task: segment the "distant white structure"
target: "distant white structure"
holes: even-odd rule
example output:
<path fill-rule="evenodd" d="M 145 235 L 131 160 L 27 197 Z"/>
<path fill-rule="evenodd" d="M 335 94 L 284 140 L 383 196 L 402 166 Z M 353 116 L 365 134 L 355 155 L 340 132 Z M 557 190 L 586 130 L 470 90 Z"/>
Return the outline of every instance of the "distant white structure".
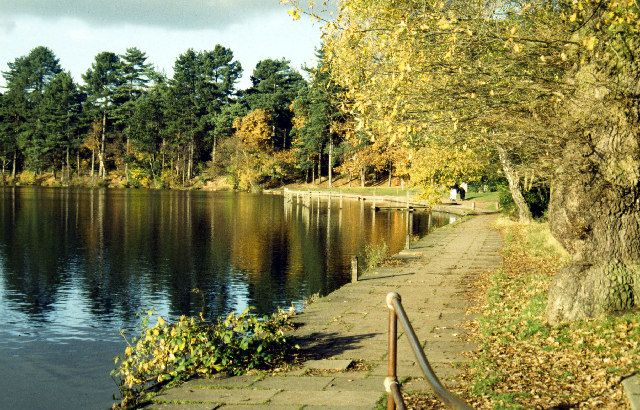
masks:
<path fill-rule="evenodd" d="M 457 189 L 455 188 L 451 188 L 450 193 L 450 197 L 448 198 L 452 201 L 456 201 L 457 199 Z"/>

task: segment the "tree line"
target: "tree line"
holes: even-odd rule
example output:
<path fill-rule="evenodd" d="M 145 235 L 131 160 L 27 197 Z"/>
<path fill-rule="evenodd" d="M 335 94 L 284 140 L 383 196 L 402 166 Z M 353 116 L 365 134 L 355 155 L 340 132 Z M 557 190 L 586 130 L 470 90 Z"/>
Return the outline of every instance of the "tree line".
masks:
<path fill-rule="evenodd" d="M 257 64 L 251 75 L 251 86 L 243 91 L 236 87 L 243 70 L 230 49 L 217 44 L 212 50 L 196 51 L 190 48 L 176 59 L 171 79 L 156 71 L 143 51 L 131 47 L 123 54 L 100 52 L 82 77 L 83 83 L 78 85 L 68 71 L 64 71 L 54 53 L 46 47 L 37 47 L 28 54 L 15 59 L 3 73 L 6 83 L 5 91 L 0 96 L 0 157 L 3 181 L 33 182 L 44 174 L 55 182 L 156 187 L 190 186 L 220 175 L 230 177 L 234 186 L 242 188 L 280 183 L 293 180 L 317 180 L 321 174 L 331 176 L 333 167 L 340 164 L 342 139 L 339 124 L 344 121 L 337 107 L 336 90 L 329 78 L 322 52 L 318 52 L 319 66 L 307 69 L 309 81 L 285 59 L 264 59 Z"/>

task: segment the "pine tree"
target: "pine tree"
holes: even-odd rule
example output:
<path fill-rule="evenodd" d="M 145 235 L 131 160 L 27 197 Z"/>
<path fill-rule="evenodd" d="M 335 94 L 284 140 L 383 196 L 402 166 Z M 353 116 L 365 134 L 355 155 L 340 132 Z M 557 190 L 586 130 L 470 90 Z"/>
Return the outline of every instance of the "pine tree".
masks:
<path fill-rule="evenodd" d="M 5 96 L 6 108 L 5 115 L 9 123 L 9 129 L 5 131 L 7 140 L 14 140 L 24 159 L 25 167 L 38 173 L 43 169 L 46 150 L 44 142 L 46 138 L 45 125 L 40 118 L 39 114 L 45 87 L 62 71 L 57 58 L 52 51 L 45 47 L 36 47 L 26 56 L 20 57 L 8 64 L 9 71 L 3 73 L 7 83 L 7 92 Z M 14 177 L 18 157 L 17 153 L 14 149 L 13 157 Z"/>
<path fill-rule="evenodd" d="M 99 174 L 103 180 L 106 178 L 106 155 L 107 131 L 111 121 L 114 116 L 115 107 L 117 106 L 118 89 L 122 84 L 122 79 L 120 75 L 121 61 L 117 55 L 111 52 L 101 52 L 96 56 L 91 68 L 82 76 L 86 84 L 84 89 L 87 95 L 87 101 L 89 110 L 92 114 L 93 120 L 101 119 L 101 131 L 100 144 L 98 152 L 99 170 Z"/>
<path fill-rule="evenodd" d="M 266 59 L 258 62 L 251 77 L 252 85 L 246 92 L 246 100 L 252 110 L 260 109 L 267 110 L 273 118 L 273 130 L 274 138 L 272 143 L 274 148 L 290 148 L 290 134 L 292 126 L 293 113 L 290 108 L 292 102 L 306 83 L 302 75 L 290 67 L 290 62 L 284 59 L 280 60 Z"/>
<path fill-rule="evenodd" d="M 81 143 L 80 133 L 82 124 L 81 122 L 83 94 L 79 91 L 70 74 L 66 72 L 61 72 L 54 77 L 44 90 L 42 100 L 38 112 L 45 134 L 43 145 L 46 161 L 54 170 L 58 167 L 62 168 L 61 178 L 65 178 L 64 168 L 66 168 L 66 178 L 69 178 L 71 171 L 70 154 L 72 150 L 78 150 Z"/>

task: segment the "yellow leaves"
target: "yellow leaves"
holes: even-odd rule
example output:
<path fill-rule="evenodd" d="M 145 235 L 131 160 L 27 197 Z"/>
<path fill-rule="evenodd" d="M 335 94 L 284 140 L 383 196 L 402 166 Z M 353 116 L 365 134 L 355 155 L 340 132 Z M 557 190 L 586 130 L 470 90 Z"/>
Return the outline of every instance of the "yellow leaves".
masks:
<path fill-rule="evenodd" d="M 158 317 L 157 321 L 157 325 L 158 327 L 162 327 L 164 326 L 166 322 L 165 321 L 162 317 Z"/>
<path fill-rule="evenodd" d="M 237 118 L 234 122 L 234 128 L 236 128 L 236 136 L 238 137 L 251 148 L 259 148 L 266 149 L 269 145 L 268 143 L 273 136 L 272 117 L 266 110 L 260 109 L 249 112 L 245 117 Z"/>
<path fill-rule="evenodd" d="M 127 346 L 125 349 L 125 356 L 130 357 L 133 351 L 133 350 L 131 346 Z"/>
<path fill-rule="evenodd" d="M 292 18 L 295 21 L 299 20 L 301 16 L 300 11 L 298 8 L 293 8 L 288 11 L 288 13 Z"/>
<path fill-rule="evenodd" d="M 637 314 L 620 317 L 601 318 L 554 327 L 544 324 L 546 293 L 555 272 L 560 269 L 559 254 L 539 247 L 545 236 L 551 237 L 546 224 L 534 224 L 526 227 L 509 222 L 503 229 L 508 240 L 504 249 L 505 260 L 498 273 L 482 278 L 478 286 L 489 290 L 480 295 L 487 305 L 476 307 L 482 310 L 482 317 L 474 336 L 475 342 L 484 347 L 474 353 L 476 362 L 482 364 L 475 376 L 477 380 L 485 380 L 492 369 L 499 369 L 501 375 L 494 384 L 486 389 L 481 403 L 475 402 L 477 408 L 489 408 L 502 407 L 495 393 L 503 392 L 526 391 L 528 395 L 514 398 L 508 407 L 546 408 L 569 402 L 579 403 L 586 408 L 626 408 L 625 400 L 619 389 L 620 376 L 637 371 L 639 351 L 628 344 L 639 337 L 637 326 L 640 320 Z M 527 328 L 537 331 L 527 333 L 527 337 L 519 338 L 518 333 Z"/>
<path fill-rule="evenodd" d="M 447 30 L 451 28 L 451 24 L 448 19 L 447 19 L 443 17 L 436 22 L 438 28 L 442 30 Z"/>
<path fill-rule="evenodd" d="M 514 53 L 518 54 L 519 53 L 522 51 L 522 45 L 516 43 L 513 45 L 513 49 Z"/>
<path fill-rule="evenodd" d="M 410 64 L 408 62 L 404 61 L 400 61 L 399 64 L 399 71 L 410 72 L 411 72 L 412 69 Z"/>
<path fill-rule="evenodd" d="M 595 36 L 589 36 L 583 40 L 583 46 L 589 51 L 593 51 L 596 44 L 597 44 L 597 40 Z"/>
<path fill-rule="evenodd" d="M 574 13 L 570 15 L 569 20 L 571 22 L 575 22 L 577 19 L 577 13 Z"/>

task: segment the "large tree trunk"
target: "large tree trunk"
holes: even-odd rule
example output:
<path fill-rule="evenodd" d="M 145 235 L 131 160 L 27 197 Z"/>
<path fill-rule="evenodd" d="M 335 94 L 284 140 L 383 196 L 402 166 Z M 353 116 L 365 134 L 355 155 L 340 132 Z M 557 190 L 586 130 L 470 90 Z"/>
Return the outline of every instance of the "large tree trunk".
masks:
<path fill-rule="evenodd" d="M 592 317 L 599 314 L 625 310 L 640 306 L 640 132 L 637 103 L 629 107 L 617 107 L 608 98 L 588 109 L 592 112 L 598 112 L 603 121 L 566 145 L 563 150 L 562 165 L 557 171 L 554 181 L 549 211 L 550 226 L 553 234 L 572 256 L 572 264 L 557 275 L 550 290 L 547 310 L 549 321 L 556 322 Z"/>
<path fill-rule="evenodd" d="M 69 179 L 70 179 L 71 172 L 70 157 L 70 150 L 68 146 L 66 148 L 66 169 L 67 173 L 66 178 Z"/>
<path fill-rule="evenodd" d="M 331 136 L 329 139 L 329 146 L 328 167 L 328 187 L 332 189 L 333 177 L 332 169 L 333 165 L 333 142 Z"/>
<path fill-rule="evenodd" d="M 496 147 L 504 174 L 507 179 L 510 192 L 518 210 L 519 220 L 522 222 L 530 222 L 532 218 L 532 215 L 528 206 L 522 194 L 520 187 L 520 181 L 518 176 L 513 168 L 507 152 L 503 147 L 498 145 Z"/>
<path fill-rule="evenodd" d="M 217 140 L 215 136 L 213 138 L 212 157 L 212 168 L 215 168 L 216 162 L 216 156 Z"/>
<path fill-rule="evenodd" d="M 187 180 L 190 180 L 193 176 L 194 155 L 194 141 L 192 140 L 189 146 L 188 170 L 187 176 Z"/>
<path fill-rule="evenodd" d="M 165 140 L 166 139 L 162 138 L 161 147 L 161 173 L 160 171 L 161 177 L 165 167 Z"/>
<path fill-rule="evenodd" d="M 129 176 L 129 167 L 128 167 L 130 148 L 130 140 L 129 136 L 126 137 L 125 154 L 125 179 L 128 184 L 130 179 Z"/>
<path fill-rule="evenodd" d="M 320 148 L 320 150 L 318 153 L 318 184 L 321 184 L 322 182 L 322 178 L 321 174 L 322 168 L 322 148 Z"/>
<path fill-rule="evenodd" d="M 106 109 L 103 113 L 102 123 L 101 138 L 101 142 L 100 149 L 98 154 L 99 164 L 99 173 L 102 179 L 106 179 L 105 155 L 106 130 Z"/>
<path fill-rule="evenodd" d="M 17 153 L 15 150 L 13 154 L 12 169 L 12 180 L 15 180 L 16 176 L 17 162 Z"/>

